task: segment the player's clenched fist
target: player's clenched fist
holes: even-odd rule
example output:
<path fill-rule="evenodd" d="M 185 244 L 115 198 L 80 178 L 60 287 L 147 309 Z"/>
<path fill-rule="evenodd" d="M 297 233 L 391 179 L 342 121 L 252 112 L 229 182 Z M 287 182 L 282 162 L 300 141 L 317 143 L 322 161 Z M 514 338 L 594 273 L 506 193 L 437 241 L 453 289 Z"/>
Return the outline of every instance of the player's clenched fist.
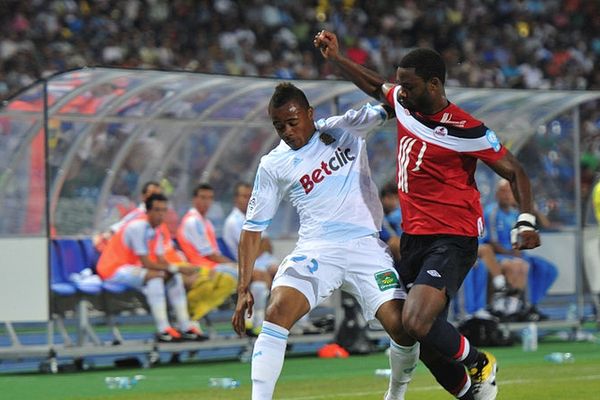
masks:
<path fill-rule="evenodd" d="M 328 31 L 322 30 L 316 34 L 313 42 L 315 47 L 319 48 L 324 58 L 328 59 L 332 59 L 338 56 L 339 52 L 339 47 L 338 40 L 335 34 Z"/>

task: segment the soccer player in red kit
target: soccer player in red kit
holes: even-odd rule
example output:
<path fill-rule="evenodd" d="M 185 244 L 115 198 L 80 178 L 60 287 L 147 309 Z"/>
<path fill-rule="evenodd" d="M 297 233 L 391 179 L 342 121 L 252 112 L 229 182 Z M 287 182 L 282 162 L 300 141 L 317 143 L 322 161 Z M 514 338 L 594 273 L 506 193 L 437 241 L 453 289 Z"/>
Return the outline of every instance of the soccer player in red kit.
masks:
<path fill-rule="evenodd" d="M 520 249 L 530 249 L 541 245 L 536 228 L 530 182 L 523 168 L 513 155 L 500 143 L 494 132 L 469 114 L 447 100 L 444 87 L 446 68 L 441 56 L 433 50 L 421 48 L 409 52 L 401 61 L 396 74 L 396 84 L 387 83 L 374 72 L 340 55 L 337 37 L 331 32 L 321 31 L 315 37 L 314 43 L 324 57 L 338 67 L 342 75 L 367 94 L 388 103 L 395 110 L 398 128 L 397 178 L 399 198 L 403 217 L 402 226 L 404 233 L 401 238 L 398 271 L 409 292 L 403 311 L 403 324 L 407 332 L 421 343 L 422 359 L 442 386 L 459 399 L 495 399 L 498 390 L 495 380 L 497 365 L 493 355 L 477 349 L 447 321 L 448 305 L 477 258 L 478 238 L 483 232 L 483 219 L 479 193 L 474 178 L 477 160 L 482 160 L 499 175 L 509 181 L 520 207 L 520 215 L 514 230 L 514 247 Z M 453 361 L 454 368 L 439 368 L 439 356 Z"/>

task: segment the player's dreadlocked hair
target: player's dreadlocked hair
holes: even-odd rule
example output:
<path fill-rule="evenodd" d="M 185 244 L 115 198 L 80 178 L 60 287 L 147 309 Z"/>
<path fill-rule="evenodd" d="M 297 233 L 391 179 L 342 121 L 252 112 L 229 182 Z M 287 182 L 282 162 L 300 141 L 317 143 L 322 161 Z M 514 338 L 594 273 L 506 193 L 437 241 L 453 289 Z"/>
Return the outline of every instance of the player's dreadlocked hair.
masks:
<path fill-rule="evenodd" d="M 277 85 L 269 103 L 269 108 L 278 108 L 290 101 L 294 100 L 302 107 L 308 109 L 310 106 L 308 101 L 304 92 L 291 83 L 287 82 L 284 82 Z"/>
<path fill-rule="evenodd" d="M 445 63 L 439 53 L 431 49 L 424 48 L 420 48 L 411 51 L 405 56 L 402 59 L 399 66 L 401 68 L 414 68 L 416 75 L 427 81 L 435 77 L 437 77 L 443 83 L 445 83 L 446 69 Z"/>

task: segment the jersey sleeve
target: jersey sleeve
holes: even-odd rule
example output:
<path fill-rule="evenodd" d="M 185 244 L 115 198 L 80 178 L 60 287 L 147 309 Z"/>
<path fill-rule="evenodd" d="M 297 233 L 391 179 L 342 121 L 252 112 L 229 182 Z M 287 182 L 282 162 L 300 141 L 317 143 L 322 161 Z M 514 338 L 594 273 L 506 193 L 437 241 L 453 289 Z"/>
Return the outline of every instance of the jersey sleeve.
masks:
<path fill-rule="evenodd" d="M 324 119 L 321 119 L 316 122 L 316 126 L 319 131 L 325 132 L 337 129 L 341 129 L 347 131 L 355 136 L 364 137 L 374 129 L 379 126 L 383 125 L 388 118 L 386 110 L 380 105 L 372 105 L 368 103 L 357 110 L 351 109 L 341 116 L 335 116 Z"/>
<path fill-rule="evenodd" d="M 246 218 L 242 230 L 262 232 L 267 228 L 276 212 L 283 195 L 283 193 L 276 179 L 266 166 L 264 160 L 260 163 L 255 180 L 252 195 L 249 201 L 246 213 Z"/>
<path fill-rule="evenodd" d="M 145 256 L 149 255 L 149 242 L 154 234 L 155 234 L 149 224 L 145 221 L 140 220 L 131 223 L 125 227 L 124 236 L 123 240 L 124 240 L 126 246 L 130 248 L 137 256 Z"/>
<path fill-rule="evenodd" d="M 496 162 L 505 156 L 507 150 L 501 143 L 495 132 L 487 127 L 483 126 L 481 130 L 485 130 L 485 140 L 478 141 L 485 144 L 484 148 L 474 151 L 464 152 L 487 163 L 492 163 Z"/>

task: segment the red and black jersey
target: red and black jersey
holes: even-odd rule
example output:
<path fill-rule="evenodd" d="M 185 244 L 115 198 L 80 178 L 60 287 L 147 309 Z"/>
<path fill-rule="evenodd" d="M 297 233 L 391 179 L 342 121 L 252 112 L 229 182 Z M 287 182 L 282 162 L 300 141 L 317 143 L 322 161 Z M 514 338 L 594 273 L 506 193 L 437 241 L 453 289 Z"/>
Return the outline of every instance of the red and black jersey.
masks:
<path fill-rule="evenodd" d="M 399 198 L 403 218 L 402 227 L 405 232 L 418 235 L 447 234 L 476 237 L 483 233 L 483 219 L 479 193 L 474 177 L 477 159 L 489 162 L 494 162 L 502 158 L 506 152 L 493 131 L 463 110 L 451 103 L 441 111 L 433 115 L 428 115 L 412 112 L 402 106 L 397 99 L 400 86 L 395 86 L 388 94 L 387 101 L 395 108 L 398 130 L 397 176 Z"/>

